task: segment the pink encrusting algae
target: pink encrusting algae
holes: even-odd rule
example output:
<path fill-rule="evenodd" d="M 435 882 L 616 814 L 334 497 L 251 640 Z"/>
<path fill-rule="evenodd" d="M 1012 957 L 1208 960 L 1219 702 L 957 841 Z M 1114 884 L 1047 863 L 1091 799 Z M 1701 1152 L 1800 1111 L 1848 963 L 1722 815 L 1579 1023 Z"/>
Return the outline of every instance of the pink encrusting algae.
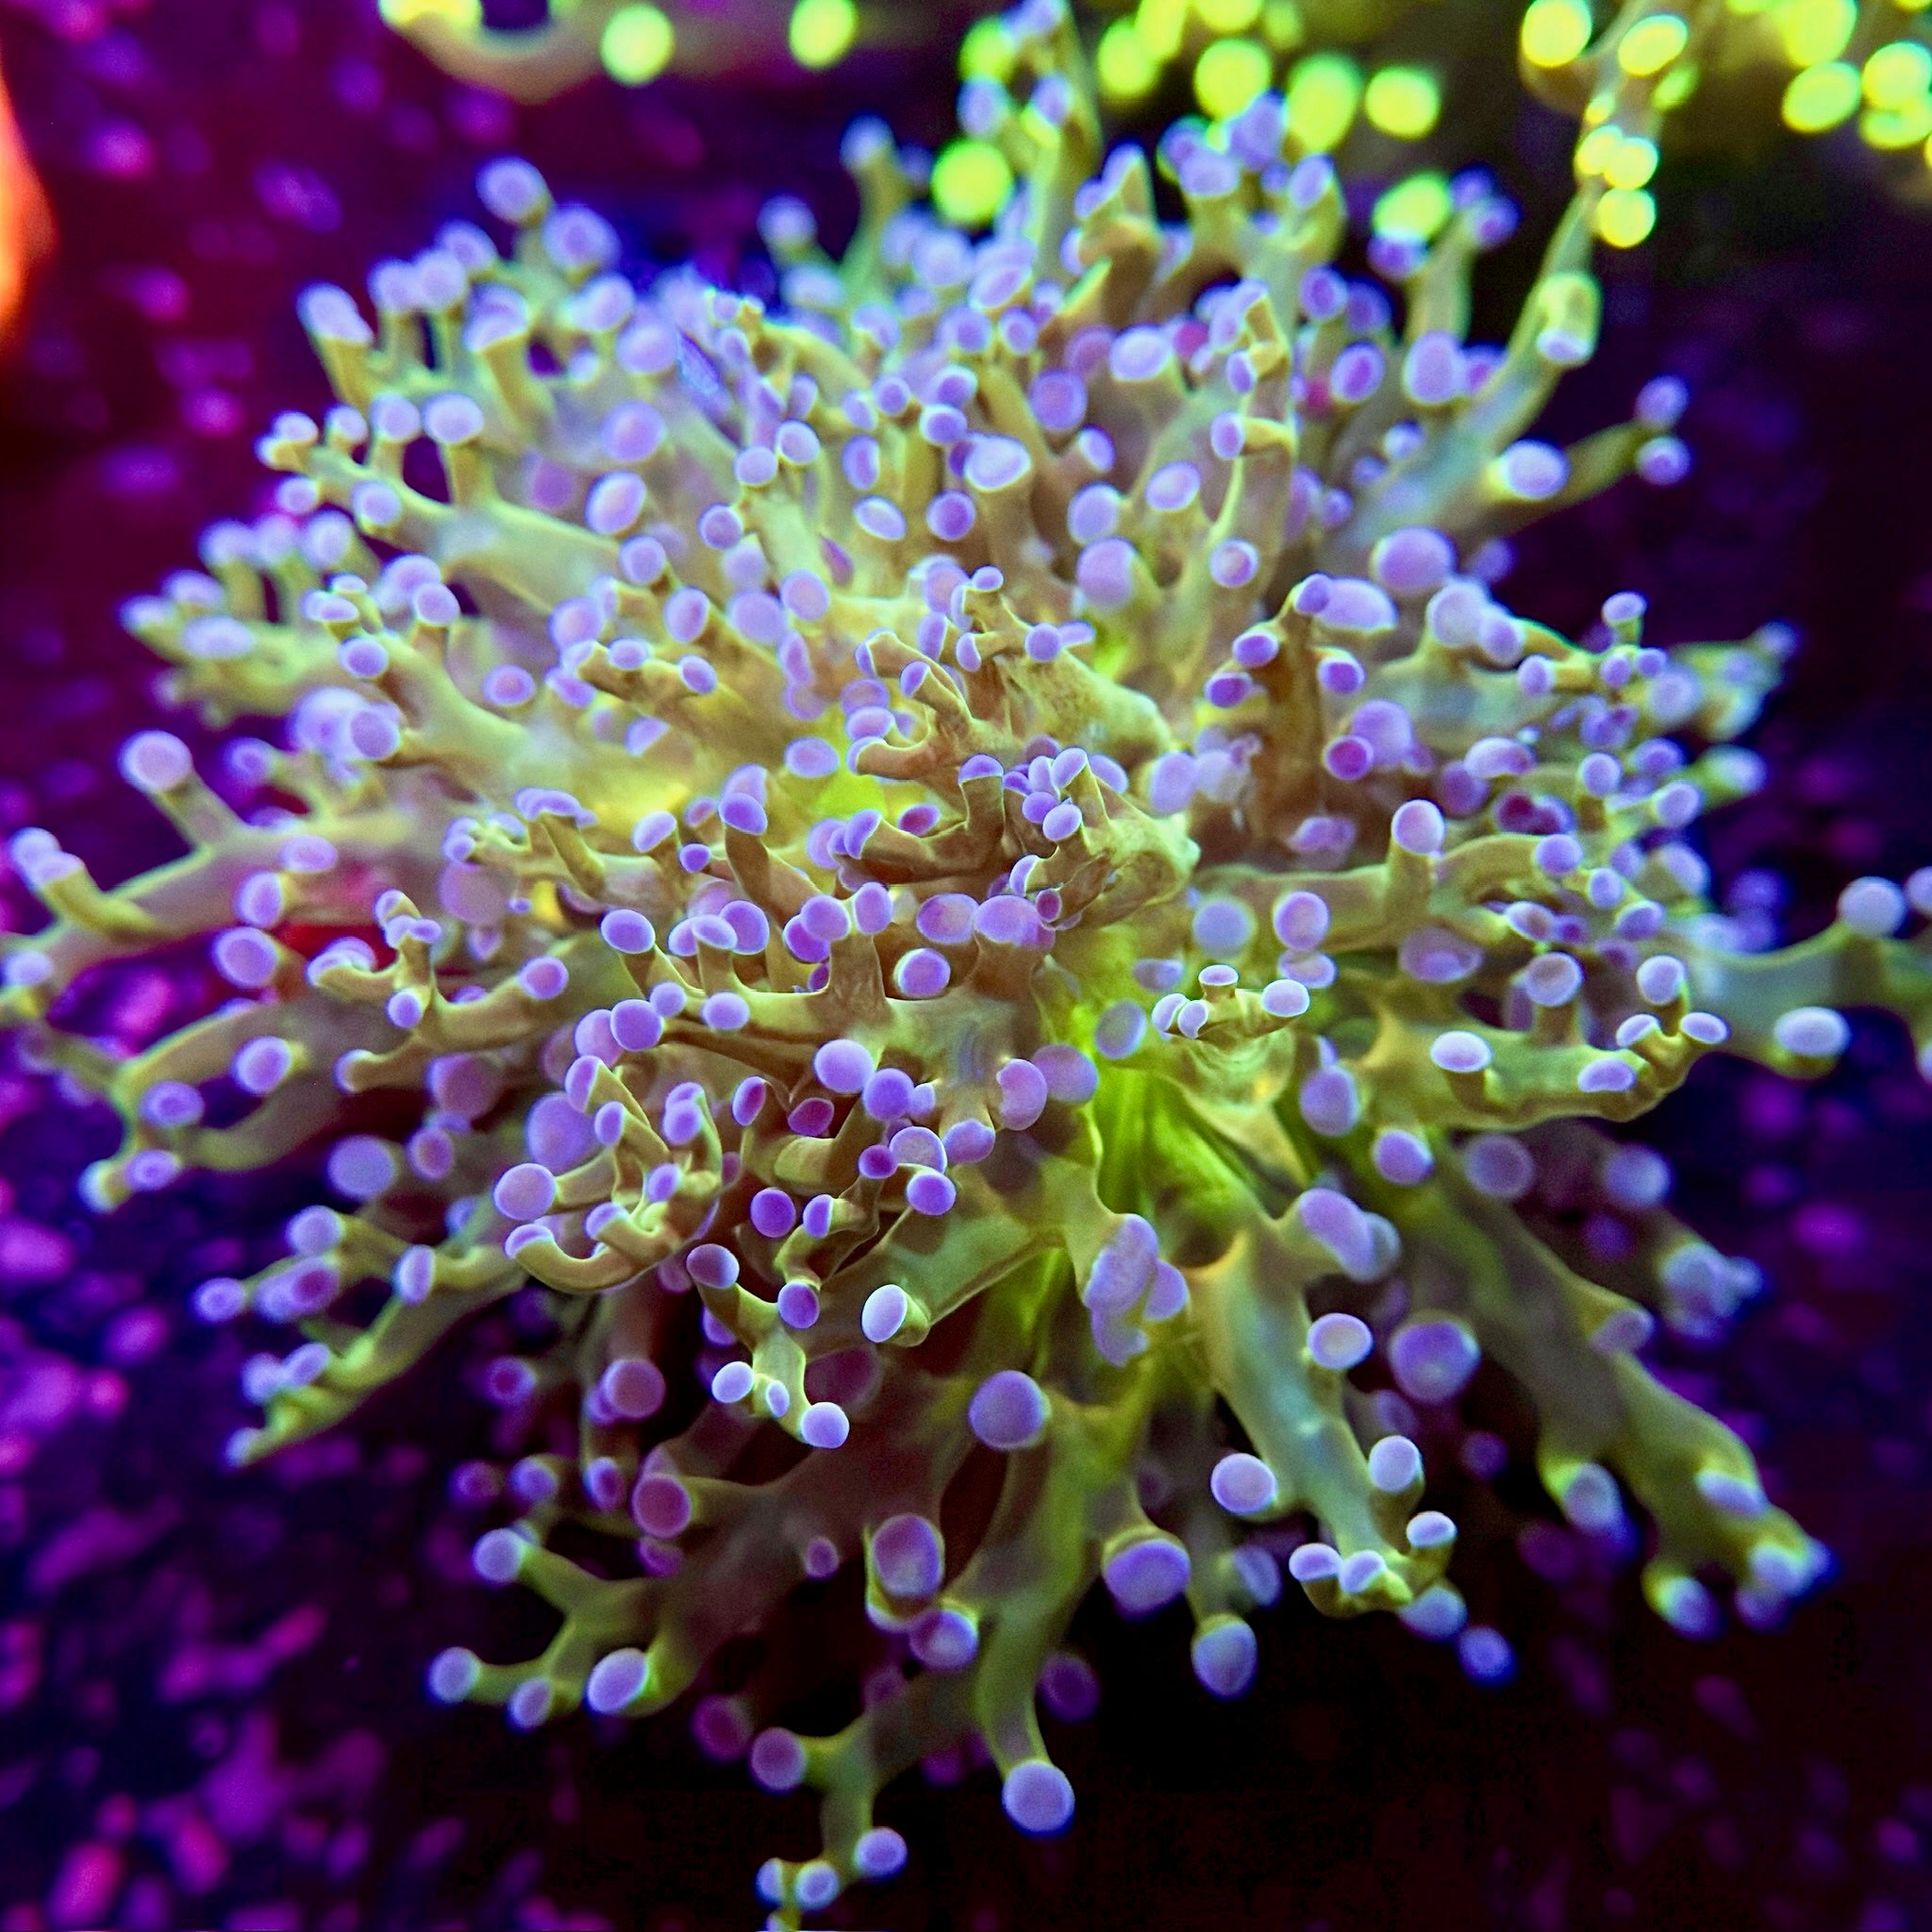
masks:
<path fill-rule="evenodd" d="M 1505 344 L 1468 341 L 1473 269 L 1515 218 L 1487 179 L 1464 176 L 1432 242 L 1382 232 L 1351 279 L 1341 188 L 1266 94 L 1233 120 L 1104 155 L 1091 87 L 1062 8 L 1037 0 L 1011 14 L 1012 81 L 970 81 L 962 117 L 1021 183 L 983 238 L 947 228 L 919 200 L 920 161 L 868 122 L 847 139 L 864 218 L 836 263 L 795 202 L 766 212 L 782 290 L 773 308 L 675 270 L 642 290 L 616 272 L 617 236 L 517 160 L 486 169 L 481 197 L 512 248 L 466 222 L 370 277 L 375 325 L 342 290 L 311 290 L 302 309 L 339 405 L 276 420 L 260 449 L 284 478 L 272 515 L 209 530 L 202 560 L 126 615 L 208 724 L 275 723 L 228 741 L 220 791 L 166 731 L 133 737 L 121 768 L 180 831 L 185 857 L 108 891 L 45 830 L 11 847 L 54 923 L 7 945 L 3 1008 L 38 1059 L 115 1104 L 125 1138 L 84 1180 L 92 1206 L 324 1148 L 331 1197 L 292 1218 L 285 1260 L 198 1289 L 197 1311 L 296 1329 L 244 1372 L 265 1418 L 231 1444 L 245 1463 L 339 1423 L 473 1313 L 541 1282 L 557 1326 L 488 1372 L 494 1400 L 557 1424 L 502 1488 L 514 1520 L 475 1542 L 476 1573 L 535 1589 L 561 1618 L 541 1657 L 504 1665 L 445 1651 L 428 1685 L 534 1728 L 576 1707 L 642 1718 L 683 1700 L 731 1639 L 762 1633 L 771 1666 L 691 1712 L 699 1741 L 769 1788 L 823 1793 L 823 1851 L 758 1874 L 781 1925 L 906 1860 L 874 1796 L 919 1761 L 984 1747 L 1022 1830 L 1058 1831 L 1074 1807 L 1035 1714 L 1090 1690 L 1061 1639 L 1096 1579 L 1129 1619 L 1187 1600 L 1201 1685 L 1239 1696 L 1257 1668 L 1250 1616 L 1292 1579 L 1329 1615 L 1390 1609 L 1488 1679 L 1510 1671 L 1507 1640 L 1468 1621 L 1417 1441 L 1490 1360 L 1535 1406 L 1541 1479 L 1577 1533 L 1617 1546 L 1647 1517 L 1646 1596 L 1680 1630 L 1711 1629 L 1724 1575 L 1747 1622 L 1772 1624 L 1826 1558 L 1766 1496 L 1745 1446 L 1639 1359 L 1657 1325 L 1708 1339 L 1759 1284 L 1669 1213 L 1663 1162 L 1610 1137 L 1722 1050 L 1802 1076 L 1835 1064 L 1851 1006 L 1887 1007 L 1932 1037 L 1932 975 L 1900 928 L 1932 908 L 1932 874 L 1854 881 L 1827 932 L 1774 952 L 1713 909 L 1689 828 L 1764 777 L 1735 739 L 1775 682 L 1789 633 L 1662 651 L 1624 592 L 1580 645 L 1505 608 L 1494 593 L 1511 531 L 1627 477 L 1680 477 L 1680 384 L 1650 383 L 1629 420 L 1562 450 L 1526 433 L 1598 332 L 1586 181 Z M 783 1724 L 810 1677 L 785 1640 L 788 1597 L 859 1565 L 876 1657 L 843 1730 L 807 1737 Z M 91 974 L 187 942 L 207 946 L 228 1002 L 131 1057 L 73 1025 Z M 1186 212 L 1156 215 L 1157 164 Z"/>

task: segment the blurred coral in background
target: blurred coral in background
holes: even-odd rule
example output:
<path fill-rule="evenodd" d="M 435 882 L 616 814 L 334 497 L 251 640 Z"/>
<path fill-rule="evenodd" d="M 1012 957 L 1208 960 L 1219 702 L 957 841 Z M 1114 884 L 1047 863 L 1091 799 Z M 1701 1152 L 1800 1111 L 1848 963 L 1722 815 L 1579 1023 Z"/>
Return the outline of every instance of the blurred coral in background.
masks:
<path fill-rule="evenodd" d="M 1080 0 L 1075 15 L 1091 50 L 1102 101 L 1128 113 L 1184 92 L 1209 119 L 1230 117 L 1273 87 L 1311 145 L 1340 147 L 1356 129 L 1370 141 L 1425 142 L 1439 127 L 1447 89 L 1453 125 L 1462 142 L 1487 85 L 1479 48 L 1492 36 L 1518 33 L 1521 77 L 1535 95 L 1581 122 L 1575 165 L 1608 190 L 1596 208 L 1597 234 L 1615 247 L 1636 247 L 1651 232 L 1658 143 L 1763 155 L 1775 126 L 1813 136 L 1854 125 L 1872 158 L 1905 193 L 1923 201 L 1932 181 L 1932 36 L 1921 0 L 1740 0 L 1672 9 L 1632 0 L 1600 23 L 1584 0 L 1536 0 L 1524 9 L 1463 0 L 1449 21 L 1441 7 L 1405 0 Z M 860 0 L 560 0 L 515 27 L 491 23 L 477 0 L 385 0 L 384 16 L 448 71 L 530 102 L 548 99 L 601 71 L 625 86 L 643 86 L 662 73 L 791 68 L 803 79 L 870 45 L 946 44 L 959 17 L 985 14 L 962 49 L 964 73 L 1001 77 L 1000 26 L 985 7 L 912 8 Z"/>
<path fill-rule="evenodd" d="M 806 83 L 863 46 L 936 51 L 948 47 L 961 25 L 985 8 L 983 0 L 937 0 L 915 8 L 874 0 L 675 0 L 664 8 L 644 0 L 575 0 L 539 7 L 536 17 L 508 27 L 490 21 L 478 0 L 383 0 L 382 16 L 447 72 L 529 104 L 548 100 L 600 73 L 626 87 L 642 87 L 666 73 L 720 75 L 759 71 Z"/>

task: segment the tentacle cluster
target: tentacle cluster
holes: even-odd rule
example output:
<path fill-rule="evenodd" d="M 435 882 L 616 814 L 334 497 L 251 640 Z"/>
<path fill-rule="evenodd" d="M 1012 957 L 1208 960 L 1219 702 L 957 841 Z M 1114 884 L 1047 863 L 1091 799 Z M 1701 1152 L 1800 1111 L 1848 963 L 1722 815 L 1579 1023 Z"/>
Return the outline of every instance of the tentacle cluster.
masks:
<path fill-rule="evenodd" d="M 1620 249 L 1643 242 L 1657 220 L 1651 185 L 1672 115 L 1672 140 L 1693 144 L 1757 140 L 1773 122 L 1809 136 L 1853 126 L 1869 150 L 1899 159 L 1902 185 L 1923 199 L 1932 175 L 1932 44 L 1924 0 L 1634 0 L 1606 10 L 1582 0 L 1531 0 L 1520 12 L 1519 68 L 1531 92 L 1581 122 L 1575 167 L 1598 186 L 1592 214 L 1600 239 Z M 1141 106 L 1179 71 L 1208 117 L 1234 115 L 1271 87 L 1278 88 L 1304 145 L 1324 152 L 1339 150 L 1354 131 L 1402 143 L 1431 136 L 1441 113 L 1445 73 L 1458 51 L 1418 30 L 1409 0 L 1102 0 L 1083 9 L 1103 101 L 1124 110 Z M 639 86 L 672 65 L 710 71 L 766 55 L 811 68 L 832 64 L 860 41 L 875 44 L 903 37 L 904 22 L 893 9 L 837 0 L 735 0 L 696 12 L 609 0 L 558 6 L 534 31 L 489 28 L 476 0 L 384 0 L 384 16 L 448 71 L 527 101 L 549 99 L 601 70 Z M 987 19 L 966 39 L 964 71 L 1005 80 L 1016 53 L 1014 37 L 998 19 Z M 1439 220 L 1440 178 L 1411 175 L 1391 214 L 1401 224 Z M 1495 23 L 1472 4 L 1459 24 L 1464 36 L 1482 36 Z M 969 120 L 959 173 L 985 173 Z M 963 218 L 973 190 L 946 211 Z"/>
<path fill-rule="evenodd" d="M 1700 144 L 1769 123 L 1771 101 L 1785 127 L 1812 136 L 1853 125 L 1869 149 L 1910 159 L 1909 185 L 1923 196 L 1932 160 L 1932 42 L 1920 0 L 1773 0 L 1763 5 L 1723 0 L 1669 8 L 1642 0 L 1627 0 L 1603 23 L 1586 0 L 1533 0 L 1523 15 L 1519 42 L 1521 73 L 1531 92 L 1583 122 L 1575 160 L 1579 174 L 1606 184 L 1598 210 L 1599 232 L 1616 246 L 1631 246 L 1647 237 L 1656 216 L 1648 187 L 1669 117 L 1683 108 L 1675 132 Z"/>
<path fill-rule="evenodd" d="M 860 40 L 874 45 L 931 36 L 949 9 L 961 14 L 958 0 L 937 0 L 917 18 L 884 0 L 545 0 L 535 21 L 512 27 L 489 23 L 480 0 L 379 0 L 382 18 L 450 74 L 527 103 L 551 99 L 601 72 L 626 86 L 641 86 L 665 72 L 713 74 L 753 68 L 810 73 L 837 65 Z"/>
<path fill-rule="evenodd" d="M 1625 1496 L 1648 1517 L 1647 1594 L 1674 1624 L 1707 1628 L 1724 1574 L 1745 1617 L 1770 1621 L 1822 1566 L 1730 1430 L 1666 1389 L 1638 1358 L 1657 1324 L 1707 1336 L 1758 1284 L 1670 1216 L 1662 1162 L 1610 1137 L 1721 1049 L 1801 1075 L 1831 1066 L 1851 1004 L 1890 1008 L 1932 1042 L 1932 974 L 1900 930 L 1932 883 L 1856 882 L 1828 932 L 1769 954 L 1710 908 L 1690 824 L 1761 780 L 1739 747 L 1790 640 L 1657 649 L 1629 593 L 1577 644 L 1506 608 L 1495 591 L 1513 528 L 1623 478 L 1680 475 L 1679 385 L 1651 383 L 1630 420 L 1561 450 L 1526 433 L 1597 331 L 1587 182 L 1505 343 L 1468 340 L 1471 271 L 1512 214 L 1473 175 L 1434 243 L 1377 238 L 1371 279 L 1346 275 L 1341 192 L 1268 95 L 1230 122 L 1103 154 L 1092 87 L 1063 11 L 1035 0 L 1008 18 L 1010 79 L 972 83 L 966 108 L 1021 183 L 987 235 L 944 226 L 879 125 L 849 137 L 865 219 L 837 263 L 795 204 L 767 213 L 783 297 L 773 308 L 674 271 L 642 291 L 613 270 L 615 235 L 514 160 L 486 170 L 481 196 L 511 246 L 463 222 L 370 277 L 374 324 L 344 291 L 310 291 L 303 313 L 339 403 L 270 429 L 275 509 L 208 532 L 203 563 L 127 612 L 181 702 L 214 724 L 273 719 L 275 738 L 233 737 L 218 784 L 165 732 L 131 740 L 122 768 L 179 829 L 183 858 L 108 891 L 44 830 L 12 847 L 53 923 L 5 955 L 5 1018 L 125 1120 L 125 1144 L 87 1176 L 93 1204 L 325 1146 L 331 1200 L 294 1218 L 284 1260 L 198 1291 L 201 1313 L 291 1324 L 302 1339 L 247 1371 L 266 1417 L 233 1444 L 245 1461 L 341 1421 L 467 1316 L 535 1280 L 553 1293 L 555 1338 L 490 1370 L 542 1446 L 485 1486 L 511 1513 L 475 1545 L 480 1574 L 534 1587 L 560 1614 L 542 1656 L 508 1666 L 445 1653 L 430 1684 L 535 1725 L 575 1707 L 643 1716 L 695 1693 L 698 1737 L 768 1785 L 824 1793 L 824 1851 L 760 1877 L 784 1924 L 905 1857 L 874 1798 L 917 1761 L 983 1747 L 1024 1829 L 1058 1829 L 1074 1798 L 1042 1744 L 1035 1698 L 1079 1699 L 1062 1635 L 1096 1578 L 1128 1617 L 1187 1599 L 1201 1683 L 1237 1695 L 1255 1668 L 1249 1615 L 1291 1577 L 1324 1613 L 1390 1609 L 1494 1674 L 1507 1646 L 1466 1623 L 1418 1439 L 1454 1441 L 1455 1403 L 1486 1359 L 1535 1405 L 1541 1481 L 1580 1530 L 1634 1542 Z M 719 1680 L 719 1653 L 849 1564 L 862 1570 L 877 1665 L 843 1730 L 808 1738 L 783 1726 L 810 1664 L 777 1638 L 752 1676 Z M 89 975 L 186 941 L 207 945 L 225 1003 L 131 1058 L 76 1030 Z"/>

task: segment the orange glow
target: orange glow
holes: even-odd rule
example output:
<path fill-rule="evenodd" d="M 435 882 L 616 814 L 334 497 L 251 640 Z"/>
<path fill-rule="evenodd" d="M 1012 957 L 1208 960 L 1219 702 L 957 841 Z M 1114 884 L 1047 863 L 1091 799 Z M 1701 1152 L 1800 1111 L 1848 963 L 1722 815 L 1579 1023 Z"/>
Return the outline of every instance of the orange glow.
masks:
<path fill-rule="evenodd" d="M 30 273 L 51 249 L 53 235 L 51 216 L 41 186 L 34 174 L 15 122 L 4 80 L 0 77 L 0 351 L 10 345 L 22 314 Z"/>

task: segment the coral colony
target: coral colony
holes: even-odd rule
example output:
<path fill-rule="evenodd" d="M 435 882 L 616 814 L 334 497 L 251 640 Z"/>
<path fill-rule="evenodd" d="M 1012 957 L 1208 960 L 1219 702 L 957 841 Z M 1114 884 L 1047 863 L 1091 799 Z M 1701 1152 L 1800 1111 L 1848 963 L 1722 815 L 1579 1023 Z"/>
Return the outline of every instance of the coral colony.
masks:
<path fill-rule="evenodd" d="M 876 0 L 710 0 L 661 8 L 645 0 L 556 0 L 536 26 L 508 30 L 486 25 L 478 0 L 382 0 L 382 17 L 445 71 L 530 102 L 550 99 L 600 71 L 625 86 L 643 86 L 668 70 L 703 72 L 757 62 L 768 77 L 786 58 L 809 73 L 835 66 L 856 48 L 930 39 L 942 13 L 983 10 L 966 0 L 932 0 L 916 10 Z M 1441 112 L 1441 85 L 1429 66 L 1385 62 L 1368 74 L 1337 45 L 1379 40 L 1410 10 L 1404 1 L 1346 0 L 1304 9 L 1287 0 L 1141 0 L 1138 8 L 1082 7 L 1081 17 L 1092 32 L 1094 82 L 1103 104 L 1127 109 L 1146 101 L 1169 73 L 1184 67 L 1204 113 L 1223 119 L 1246 107 L 1277 77 L 1304 143 L 1330 150 L 1357 124 L 1395 140 L 1415 140 L 1433 130 Z M 1011 36 L 997 17 L 984 19 L 964 37 L 960 61 L 967 75 L 1006 78 L 1012 57 Z"/>
<path fill-rule="evenodd" d="M 1633 246 L 1650 231 L 1645 193 L 1665 118 L 1694 101 L 1722 137 L 1762 126 L 1771 102 L 1787 128 L 1815 135 L 1853 123 L 1869 147 L 1932 165 L 1932 58 L 1924 0 L 1730 0 L 1674 10 L 1647 0 L 1624 0 L 1600 30 L 1588 0 L 1532 0 L 1521 18 L 1520 72 L 1533 92 L 1583 123 L 1577 162 L 1586 172 L 1606 176 L 1610 192 L 1598 207 L 1601 238 L 1617 246 Z M 1120 103 L 1142 98 L 1173 66 L 1185 66 L 1205 112 L 1231 112 L 1276 80 L 1306 119 L 1333 120 L 1343 131 L 1357 116 L 1381 134 L 1414 140 L 1433 129 L 1441 106 L 1438 74 L 1428 62 L 1383 64 L 1369 74 L 1341 47 L 1398 42 L 1408 4 L 1398 0 L 1140 0 L 1114 8 L 1094 50 L 1103 95 Z M 1910 170 L 1912 184 L 1924 192 L 1923 165 Z"/>
<path fill-rule="evenodd" d="M 1932 45 L 1928 45 L 1925 0 L 1727 0 L 1724 7 L 1688 8 L 1682 14 L 1629 0 L 1599 34 L 1585 0 L 1534 0 L 1523 18 L 1519 46 L 1522 74 L 1534 92 L 1583 119 L 1578 165 L 1593 173 L 1640 176 L 1622 184 L 1627 192 L 1641 192 L 1655 162 L 1654 142 L 1664 117 L 1703 92 L 1775 95 L 1782 123 L 1799 133 L 1819 134 L 1855 123 L 1862 142 L 1880 153 L 1916 156 L 1915 185 L 1924 192 L 1924 167 L 1932 167 Z M 1624 246 L 1635 223 L 1607 225 L 1605 238 Z M 1753 117 L 1725 115 L 1727 124 L 1749 125 Z"/>
<path fill-rule="evenodd" d="M 1035 0 L 1006 19 L 1008 81 L 971 80 L 961 118 L 1019 182 L 985 236 L 947 227 L 920 198 L 921 161 L 865 122 L 846 141 L 864 219 L 836 263 L 794 202 L 766 212 L 783 298 L 771 308 L 675 270 L 642 290 L 614 272 L 615 235 L 514 159 L 481 176 L 495 236 L 465 222 L 370 276 L 375 323 L 340 289 L 310 290 L 302 313 L 339 400 L 321 422 L 285 414 L 260 446 L 281 481 L 271 515 L 209 530 L 202 560 L 126 613 L 179 702 L 211 724 L 273 719 L 273 737 L 231 737 L 212 783 L 167 731 L 133 737 L 121 768 L 179 830 L 186 856 L 108 891 L 41 829 L 12 844 L 53 924 L 8 945 L 4 1011 L 40 1058 L 114 1104 L 125 1140 L 84 1179 L 92 1205 L 325 1148 L 328 1196 L 290 1222 L 286 1259 L 200 1287 L 198 1312 L 293 1330 L 245 1374 L 265 1416 L 231 1444 L 240 1464 L 339 1424 L 475 1311 L 543 1283 L 554 1337 L 493 1363 L 489 1387 L 549 1445 L 510 1466 L 476 1572 L 539 1591 L 561 1621 L 539 1657 L 437 1657 L 428 1687 L 536 1727 L 577 1708 L 642 1718 L 688 1700 L 699 1741 L 769 1788 L 823 1794 L 823 1850 L 758 1875 L 781 1925 L 907 1857 L 874 1799 L 922 1759 L 983 1747 L 1021 1830 L 1058 1832 L 1075 1806 L 1035 1716 L 1089 1691 L 1061 1638 L 1096 1580 L 1126 1619 L 1187 1600 L 1200 1684 L 1236 1697 L 1257 1668 L 1252 1616 L 1291 1582 L 1330 1616 L 1390 1610 L 1487 1678 L 1510 1669 L 1502 1634 L 1468 1624 L 1423 1455 L 1486 1359 L 1535 1405 L 1541 1480 L 1580 1532 L 1643 1549 L 1646 1598 L 1681 1631 L 1775 1620 L 1826 1559 L 1765 1494 L 1742 1443 L 1643 1367 L 1655 1326 L 1710 1337 L 1760 1284 L 1671 1216 L 1662 1161 L 1614 1136 L 1718 1051 L 1815 1075 L 1845 1046 L 1844 1006 L 1886 1007 L 1932 1032 L 1932 976 L 1898 929 L 1932 906 L 1932 874 L 1851 883 L 1829 930 L 1784 952 L 1745 952 L 1685 834 L 1764 776 L 1736 738 L 1776 680 L 1789 634 L 1663 651 L 1624 592 L 1573 643 L 1497 598 L 1510 532 L 1626 477 L 1678 478 L 1680 385 L 1652 381 L 1629 420 L 1562 450 L 1527 433 L 1598 330 L 1589 242 L 1605 183 L 1586 174 L 1507 344 L 1467 341 L 1472 272 L 1514 217 L 1487 180 L 1460 176 L 1431 237 L 1382 222 L 1354 279 L 1338 177 L 1267 93 L 1231 120 L 1104 153 L 1091 82 L 1064 10 Z M 92 974 L 184 942 L 207 949 L 227 1000 L 132 1058 L 66 1026 Z M 844 1729 L 801 1736 L 787 1599 L 860 1565 L 872 1657 Z M 770 1667 L 726 1693 L 707 1664 L 741 1634 L 763 1633 Z"/>
<path fill-rule="evenodd" d="M 1614 248 L 1635 247 L 1650 236 L 1657 215 L 1651 186 L 1668 117 L 1696 99 L 1724 132 L 1759 125 L 1756 96 L 1774 97 L 1785 126 L 1814 136 L 1852 124 L 1870 149 L 1919 161 L 1901 179 L 1923 194 L 1932 164 L 1932 47 L 1924 0 L 1741 0 L 1673 11 L 1644 0 L 1628 0 L 1600 32 L 1586 0 L 1533 0 L 1521 20 L 1518 65 L 1532 93 L 1581 121 L 1575 164 L 1602 185 L 1591 207 L 1596 235 Z M 1093 27 L 1093 75 L 1103 105 L 1128 109 L 1151 97 L 1171 72 L 1184 69 L 1200 109 L 1211 119 L 1233 119 L 1274 86 L 1304 147 L 1331 152 L 1357 129 L 1404 143 L 1434 133 L 1443 107 L 1440 63 L 1376 55 L 1364 66 L 1348 46 L 1399 47 L 1405 1 L 1347 0 L 1301 8 L 1290 0 L 1139 0 L 1137 5 L 1082 9 Z M 724 12 L 599 1 L 549 14 L 541 28 L 513 33 L 486 27 L 475 0 L 385 0 L 384 16 L 447 70 L 529 100 L 547 99 L 601 69 L 625 85 L 643 85 L 673 64 L 705 70 L 778 43 L 808 71 L 836 64 L 859 42 L 891 38 L 906 16 L 839 0 L 738 0 Z M 967 34 L 961 62 L 969 78 L 1008 79 L 1012 37 L 997 18 Z M 991 219 L 974 195 L 954 196 L 943 170 L 933 190 L 938 211 L 955 221 Z M 967 178 L 990 165 L 970 135 L 951 151 L 953 174 Z"/>
<path fill-rule="evenodd" d="M 863 26 L 868 42 L 929 39 L 940 12 L 958 0 L 929 0 L 916 8 L 874 0 L 862 17 L 857 0 L 711 0 L 663 8 L 645 0 L 550 0 L 536 25 L 511 29 L 487 25 L 480 0 L 380 0 L 381 16 L 449 73 L 529 102 L 548 99 L 601 71 L 625 86 L 641 86 L 674 66 L 681 72 L 717 72 L 786 57 L 810 74 L 835 65 L 851 51 Z"/>

